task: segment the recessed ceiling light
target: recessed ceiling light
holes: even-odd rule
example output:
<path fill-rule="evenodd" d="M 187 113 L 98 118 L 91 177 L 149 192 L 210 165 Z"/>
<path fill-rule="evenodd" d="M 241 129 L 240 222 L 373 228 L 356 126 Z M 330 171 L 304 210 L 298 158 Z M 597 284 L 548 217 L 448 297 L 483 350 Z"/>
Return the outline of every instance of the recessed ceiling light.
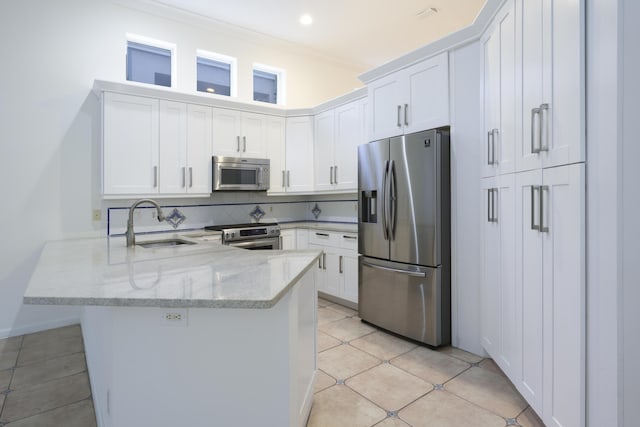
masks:
<path fill-rule="evenodd" d="M 433 7 L 429 7 L 421 10 L 416 13 L 416 16 L 419 17 L 426 17 L 436 13 L 438 13 L 438 9 Z"/>
<path fill-rule="evenodd" d="M 300 22 L 301 24 L 306 26 L 311 25 L 311 24 L 313 21 L 312 17 L 308 14 L 303 14 L 300 18 Z"/>

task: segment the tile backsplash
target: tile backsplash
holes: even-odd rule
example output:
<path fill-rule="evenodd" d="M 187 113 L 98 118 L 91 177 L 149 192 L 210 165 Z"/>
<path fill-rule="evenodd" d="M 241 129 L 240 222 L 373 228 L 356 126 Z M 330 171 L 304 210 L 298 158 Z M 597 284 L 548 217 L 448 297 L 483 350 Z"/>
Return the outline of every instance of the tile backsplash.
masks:
<path fill-rule="evenodd" d="M 357 200 L 323 200 L 321 201 L 288 201 L 265 203 L 228 203 L 191 205 L 163 204 L 159 201 L 165 215 L 173 214 L 174 218 L 184 216 L 183 220 L 178 224 L 175 230 L 185 230 L 200 229 L 209 225 L 220 225 L 257 222 L 255 218 L 262 216 L 258 222 L 277 222 L 281 223 L 299 221 L 343 222 L 352 223 L 357 222 Z M 155 208 L 146 205 L 142 205 L 136 209 L 134 216 L 135 233 L 166 231 L 173 231 L 174 227 L 170 222 L 157 222 Z M 124 234 L 128 217 L 129 206 L 107 208 L 107 235 L 113 235 Z M 320 215 L 316 218 L 313 211 L 316 204 L 320 210 Z"/>

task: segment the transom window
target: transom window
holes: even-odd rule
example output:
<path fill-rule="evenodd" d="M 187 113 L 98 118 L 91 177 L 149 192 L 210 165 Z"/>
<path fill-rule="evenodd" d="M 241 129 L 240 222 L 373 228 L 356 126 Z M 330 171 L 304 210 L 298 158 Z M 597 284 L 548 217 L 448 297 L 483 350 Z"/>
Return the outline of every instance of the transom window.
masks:
<path fill-rule="evenodd" d="M 284 70 L 264 65 L 254 64 L 253 77 L 253 99 L 256 101 L 266 102 L 268 103 L 284 105 L 284 86 L 283 82 L 284 76 Z"/>
<path fill-rule="evenodd" d="M 197 91 L 227 96 L 236 96 L 236 58 L 205 51 L 197 50 Z"/>
<path fill-rule="evenodd" d="M 164 42 L 156 41 L 138 36 L 127 35 L 126 74 L 126 80 L 162 86 L 170 87 L 174 87 L 174 56 L 175 46 Z"/>

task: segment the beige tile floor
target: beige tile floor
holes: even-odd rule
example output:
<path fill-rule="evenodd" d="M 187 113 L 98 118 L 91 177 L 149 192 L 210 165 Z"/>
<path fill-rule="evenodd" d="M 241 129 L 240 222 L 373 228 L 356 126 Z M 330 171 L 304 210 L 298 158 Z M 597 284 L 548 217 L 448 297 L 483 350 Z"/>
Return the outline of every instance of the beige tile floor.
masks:
<path fill-rule="evenodd" d="M 435 351 L 386 333 L 361 322 L 354 310 L 320 299 L 318 313 L 318 370 L 314 403 L 307 427 L 414 427 L 507 426 L 542 427 L 542 423 L 492 361 L 449 346 Z M 0 427 L 92 427 L 96 426 L 82 339 L 79 324 L 28 335 L 0 340 Z"/>
<path fill-rule="evenodd" d="M 361 322 L 355 311 L 320 298 L 318 313 L 318 372 L 313 406 L 307 427 L 459 427 L 463 426 L 484 427 L 520 426 L 525 427 L 542 427 L 543 424 L 492 360 L 451 347 L 434 350 L 397 337 Z"/>

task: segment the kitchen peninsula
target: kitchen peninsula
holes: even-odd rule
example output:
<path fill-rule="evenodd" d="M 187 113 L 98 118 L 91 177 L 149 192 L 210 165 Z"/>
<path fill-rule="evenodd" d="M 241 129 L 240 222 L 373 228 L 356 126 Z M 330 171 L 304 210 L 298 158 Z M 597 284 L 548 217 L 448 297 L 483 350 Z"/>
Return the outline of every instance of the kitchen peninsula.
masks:
<path fill-rule="evenodd" d="M 311 407 L 316 365 L 316 284 L 312 267 L 319 256 L 319 251 L 248 251 L 227 246 L 202 238 L 178 237 L 191 243 L 178 246 L 147 248 L 138 245 L 127 249 L 124 237 L 66 240 L 46 243 L 24 297 L 27 304 L 83 305 L 82 328 L 98 426 L 175 425 L 263 425 L 304 426 Z"/>

